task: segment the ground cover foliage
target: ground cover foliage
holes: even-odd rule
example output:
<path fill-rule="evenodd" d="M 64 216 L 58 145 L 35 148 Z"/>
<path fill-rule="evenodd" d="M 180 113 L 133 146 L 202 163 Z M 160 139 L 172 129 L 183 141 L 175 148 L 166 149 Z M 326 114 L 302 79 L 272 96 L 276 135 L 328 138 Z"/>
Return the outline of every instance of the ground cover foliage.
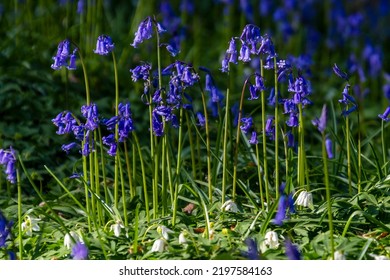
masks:
<path fill-rule="evenodd" d="M 6 1 L 0 5 L 0 169 L 0 259 L 339 259 L 386 259 L 390 257 L 390 164 L 389 135 L 390 97 L 388 13 L 390 6 L 386 1 L 189 1 L 41 1 Z"/>

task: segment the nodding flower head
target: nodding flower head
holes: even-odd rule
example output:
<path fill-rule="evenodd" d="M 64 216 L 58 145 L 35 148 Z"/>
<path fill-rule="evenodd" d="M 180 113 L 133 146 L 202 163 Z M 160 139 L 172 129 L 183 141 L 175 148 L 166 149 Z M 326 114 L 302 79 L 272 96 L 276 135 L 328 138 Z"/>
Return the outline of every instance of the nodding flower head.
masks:
<path fill-rule="evenodd" d="M 315 118 L 317 119 L 312 120 L 312 124 L 318 128 L 319 132 L 324 133 L 325 129 L 326 129 L 327 119 L 327 110 L 326 105 L 324 105 L 322 111 L 320 118 Z"/>
<path fill-rule="evenodd" d="M 135 48 L 137 48 L 139 44 L 140 44 L 145 40 L 151 39 L 153 31 L 153 27 L 152 18 L 150 17 L 148 17 L 142 21 L 138 27 L 137 31 L 136 31 L 134 40 L 132 44 L 130 45 L 133 46 Z"/>
<path fill-rule="evenodd" d="M 130 71 L 132 74 L 132 80 L 135 82 L 141 79 L 145 81 L 149 80 L 151 68 L 151 64 L 147 63 L 144 63 L 144 64 L 136 66 L 134 69 L 130 69 Z"/>
<path fill-rule="evenodd" d="M 379 114 L 378 117 L 382 119 L 382 120 L 386 122 L 390 121 L 389 114 L 390 116 L 390 106 L 388 106 L 383 114 Z"/>
<path fill-rule="evenodd" d="M 339 77 L 345 80 L 345 81 L 349 81 L 348 74 L 346 73 L 338 67 L 336 63 L 335 63 L 333 67 L 333 72 Z"/>
<path fill-rule="evenodd" d="M 56 70 L 60 70 L 63 66 L 68 68 L 70 70 L 75 70 L 76 68 L 76 57 L 75 53 L 78 49 L 74 49 L 72 53 L 71 50 L 71 45 L 70 41 L 67 39 L 63 41 L 62 41 L 58 44 L 57 51 L 56 55 L 51 59 L 55 60 L 51 66 L 52 69 Z"/>
<path fill-rule="evenodd" d="M 17 177 L 16 170 L 16 160 L 17 162 L 16 151 L 11 147 L 7 150 L 0 149 L 0 165 L 3 165 L 5 169 L 5 174 L 7 175 L 7 179 L 10 183 L 15 184 L 16 182 Z"/>
<path fill-rule="evenodd" d="M 96 47 L 96 48 L 94 51 L 94 53 L 101 55 L 107 55 L 111 52 L 112 52 L 114 48 L 114 44 L 112 41 L 111 37 L 106 35 L 100 35 L 97 40 Z"/>

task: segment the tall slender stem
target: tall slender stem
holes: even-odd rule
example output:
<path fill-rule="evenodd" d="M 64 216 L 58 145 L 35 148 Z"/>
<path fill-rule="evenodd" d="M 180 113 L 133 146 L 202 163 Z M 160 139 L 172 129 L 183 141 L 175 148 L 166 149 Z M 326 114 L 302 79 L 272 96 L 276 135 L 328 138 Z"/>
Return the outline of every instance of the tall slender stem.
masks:
<path fill-rule="evenodd" d="M 349 116 L 346 116 L 346 128 L 345 126 L 346 132 L 347 150 L 347 168 L 348 180 L 348 184 L 349 194 L 352 195 L 352 184 L 351 165 L 351 154 L 350 149 L 351 151 L 350 142 L 350 137 L 349 120 Z"/>
<path fill-rule="evenodd" d="M 275 97 L 275 109 L 274 113 L 275 121 L 275 184 L 276 198 L 280 197 L 279 196 L 279 121 L 278 102 L 279 98 L 278 89 L 278 77 L 277 70 L 276 55 L 274 58 L 274 77 Z"/>
<path fill-rule="evenodd" d="M 221 203 L 223 204 L 225 201 L 226 188 L 227 180 L 227 167 L 228 155 L 227 146 L 229 125 L 229 121 L 230 99 L 230 75 L 229 70 L 231 69 L 228 69 L 228 86 L 226 92 L 226 102 L 225 109 L 224 128 L 223 147 L 222 151 L 223 155 L 222 186 L 222 190 L 221 188 L 222 194 L 222 199 Z"/>
<path fill-rule="evenodd" d="M 269 190 L 268 173 L 268 169 L 267 152 L 266 148 L 267 148 L 266 128 L 266 124 L 265 103 L 266 105 L 265 96 L 265 91 L 263 90 L 262 89 L 261 94 L 262 122 L 262 132 L 263 152 L 263 160 L 264 174 L 264 178 L 265 186 L 264 184 L 266 195 L 266 199 L 267 207 L 269 207 Z M 263 61 L 260 57 L 260 75 L 263 77 L 264 74 Z"/>
<path fill-rule="evenodd" d="M 333 224 L 332 207 L 331 198 L 330 187 L 329 182 L 327 158 L 326 145 L 326 138 L 325 133 L 322 133 L 322 153 L 323 161 L 324 175 L 324 179 L 326 190 L 326 194 L 328 213 L 329 233 L 330 237 L 331 253 L 331 258 L 334 259 L 334 238 L 333 233 L 334 235 Z"/>
<path fill-rule="evenodd" d="M 19 233 L 18 231 L 19 237 L 18 235 L 19 243 L 19 259 L 22 260 L 23 258 L 23 244 L 22 217 L 22 201 L 21 194 L 22 196 L 21 187 L 20 174 L 18 169 L 16 169 L 16 173 L 17 177 L 16 179 L 17 181 L 18 199 L 18 227 Z"/>

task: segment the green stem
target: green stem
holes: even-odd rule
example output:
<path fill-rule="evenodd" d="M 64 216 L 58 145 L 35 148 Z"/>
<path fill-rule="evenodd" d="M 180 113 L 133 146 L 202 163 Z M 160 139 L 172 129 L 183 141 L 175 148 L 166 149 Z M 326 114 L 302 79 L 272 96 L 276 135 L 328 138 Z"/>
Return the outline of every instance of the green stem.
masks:
<path fill-rule="evenodd" d="M 385 135 L 385 129 L 384 125 L 385 121 L 383 120 L 382 119 L 381 126 L 381 135 L 382 149 L 383 163 L 384 173 L 386 177 L 387 175 L 387 170 L 386 163 L 387 165 L 386 154 Z"/>
<path fill-rule="evenodd" d="M 259 185 L 259 190 L 261 205 L 261 209 L 264 210 L 264 202 L 263 189 L 263 185 L 261 175 L 262 177 L 262 172 L 260 164 L 259 147 L 259 145 L 257 144 L 255 145 L 256 153 L 257 165 L 257 169 Z"/>
<path fill-rule="evenodd" d="M 346 128 L 345 126 L 346 132 L 347 150 L 347 166 L 348 180 L 348 184 L 349 194 L 352 195 L 352 184 L 351 165 L 351 156 L 350 137 L 349 120 L 349 116 L 346 116 L 346 121 L 345 119 L 346 124 Z"/>
<path fill-rule="evenodd" d="M 328 171 L 328 166 L 327 161 L 328 161 L 327 157 L 326 146 L 326 138 L 325 133 L 322 133 L 322 153 L 323 161 L 324 175 L 324 179 L 326 190 L 326 195 L 328 212 L 329 232 L 330 237 L 331 253 L 331 258 L 334 259 L 334 238 L 333 233 L 334 235 L 333 225 L 332 206 L 330 189 Z"/>
<path fill-rule="evenodd" d="M 132 171 L 130 162 L 128 150 L 127 146 L 127 142 L 125 140 L 124 145 L 124 149 L 126 165 L 126 170 L 128 178 L 130 191 L 130 196 L 132 199 L 135 195 L 135 191 L 133 183 Z"/>
<path fill-rule="evenodd" d="M 227 167 L 228 155 L 227 146 L 229 125 L 229 121 L 230 99 L 230 75 L 229 70 L 231 69 L 228 69 L 228 86 L 226 92 L 226 103 L 225 108 L 224 127 L 223 148 L 222 147 L 223 159 L 222 165 L 223 163 L 222 172 L 222 194 L 221 203 L 223 204 L 225 201 L 226 188 L 227 180 Z"/>
<path fill-rule="evenodd" d="M 266 136 L 266 121 L 265 106 L 266 102 L 265 97 L 265 92 L 263 89 L 261 92 L 261 98 L 262 118 L 262 128 L 263 152 L 263 158 L 264 176 L 266 199 L 267 207 L 269 207 L 269 191 L 268 172 L 268 167 L 266 145 L 267 141 Z M 260 75 L 263 77 L 264 74 L 263 61 L 260 57 Z"/>
<path fill-rule="evenodd" d="M 21 186 L 20 173 L 18 169 L 16 169 L 17 181 L 18 199 L 18 226 L 19 234 L 18 238 L 19 242 L 19 259 L 22 260 L 23 258 L 23 240 L 22 221 L 22 195 Z"/>
<path fill-rule="evenodd" d="M 278 77 L 277 70 L 276 55 L 274 58 L 274 74 L 275 94 L 275 109 L 274 114 L 275 120 L 274 118 L 275 124 L 275 184 L 276 198 L 280 197 L 279 196 L 279 144 L 279 121 L 278 102 L 279 98 L 278 93 Z"/>
<path fill-rule="evenodd" d="M 304 180 L 305 176 L 305 163 L 304 161 L 305 157 L 304 148 L 304 138 L 303 117 L 303 112 L 302 105 L 300 102 L 298 106 L 299 114 L 298 137 L 299 144 L 298 145 L 298 186 L 303 187 L 305 184 Z"/>

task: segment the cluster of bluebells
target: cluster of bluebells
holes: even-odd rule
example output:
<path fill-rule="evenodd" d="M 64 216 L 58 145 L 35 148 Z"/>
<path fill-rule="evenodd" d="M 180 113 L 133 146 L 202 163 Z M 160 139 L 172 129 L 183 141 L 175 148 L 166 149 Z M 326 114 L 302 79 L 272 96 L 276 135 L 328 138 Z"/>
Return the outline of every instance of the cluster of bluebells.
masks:
<path fill-rule="evenodd" d="M 123 143 L 127 139 L 130 133 L 134 130 L 134 126 L 131 112 L 130 103 L 126 102 L 128 103 L 122 104 L 121 102 L 118 106 L 118 115 L 111 118 L 102 122 L 110 131 L 114 131 L 116 126 L 118 127 L 118 141 Z M 115 138 L 115 134 L 110 134 L 110 135 L 102 137 L 103 144 L 108 145 L 109 147 L 108 154 L 112 156 L 116 156 L 117 146 L 117 142 Z"/>
<path fill-rule="evenodd" d="M 243 62 L 248 62 L 252 60 L 252 55 L 265 55 L 267 61 L 271 61 L 276 55 L 272 40 L 268 35 L 261 36 L 259 27 L 252 24 L 249 24 L 245 26 L 241 35 L 239 38 L 235 37 L 231 38 L 228 48 L 222 61 L 222 65 L 221 72 L 228 72 L 229 67 L 229 63 L 237 64 L 239 60 Z M 237 49 L 237 41 L 240 40 L 241 46 L 239 52 Z"/>
<path fill-rule="evenodd" d="M 93 103 L 89 105 L 83 105 L 81 108 L 81 113 L 85 119 L 85 123 L 82 123 L 73 116 L 71 112 L 67 111 L 62 112 L 57 115 L 52 121 L 54 125 L 58 128 L 56 132 L 58 135 L 73 134 L 77 142 L 72 142 L 68 144 L 64 144 L 61 149 L 68 153 L 72 149 L 76 147 L 82 147 L 80 151 L 82 155 L 87 156 L 94 150 L 94 146 L 93 131 L 98 128 L 100 122 L 97 108 L 96 104 Z"/>
<path fill-rule="evenodd" d="M 65 40 L 60 42 L 58 46 L 56 56 L 52 57 L 53 61 L 51 68 L 55 70 L 59 70 L 63 67 L 65 67 L 69 70 L 75 70 L 76 68 L 76 56 L 77 48 L 74 48 L 72 52 L 71 49 L 71 44 L 69 40 L 65 38 Z"/>
<path fill-rule="evenodd" d="M 0 149 L 0 165 L 4 166 L 5 172 L 6 176 L 7 174 L 7 179 L 10 183 L 15 184 L 16 182 L 17 177 L 16 172 L 16 161 L 17 159 L 15 150 L 11 147 L 10 146 L 9 150 Z"/>

